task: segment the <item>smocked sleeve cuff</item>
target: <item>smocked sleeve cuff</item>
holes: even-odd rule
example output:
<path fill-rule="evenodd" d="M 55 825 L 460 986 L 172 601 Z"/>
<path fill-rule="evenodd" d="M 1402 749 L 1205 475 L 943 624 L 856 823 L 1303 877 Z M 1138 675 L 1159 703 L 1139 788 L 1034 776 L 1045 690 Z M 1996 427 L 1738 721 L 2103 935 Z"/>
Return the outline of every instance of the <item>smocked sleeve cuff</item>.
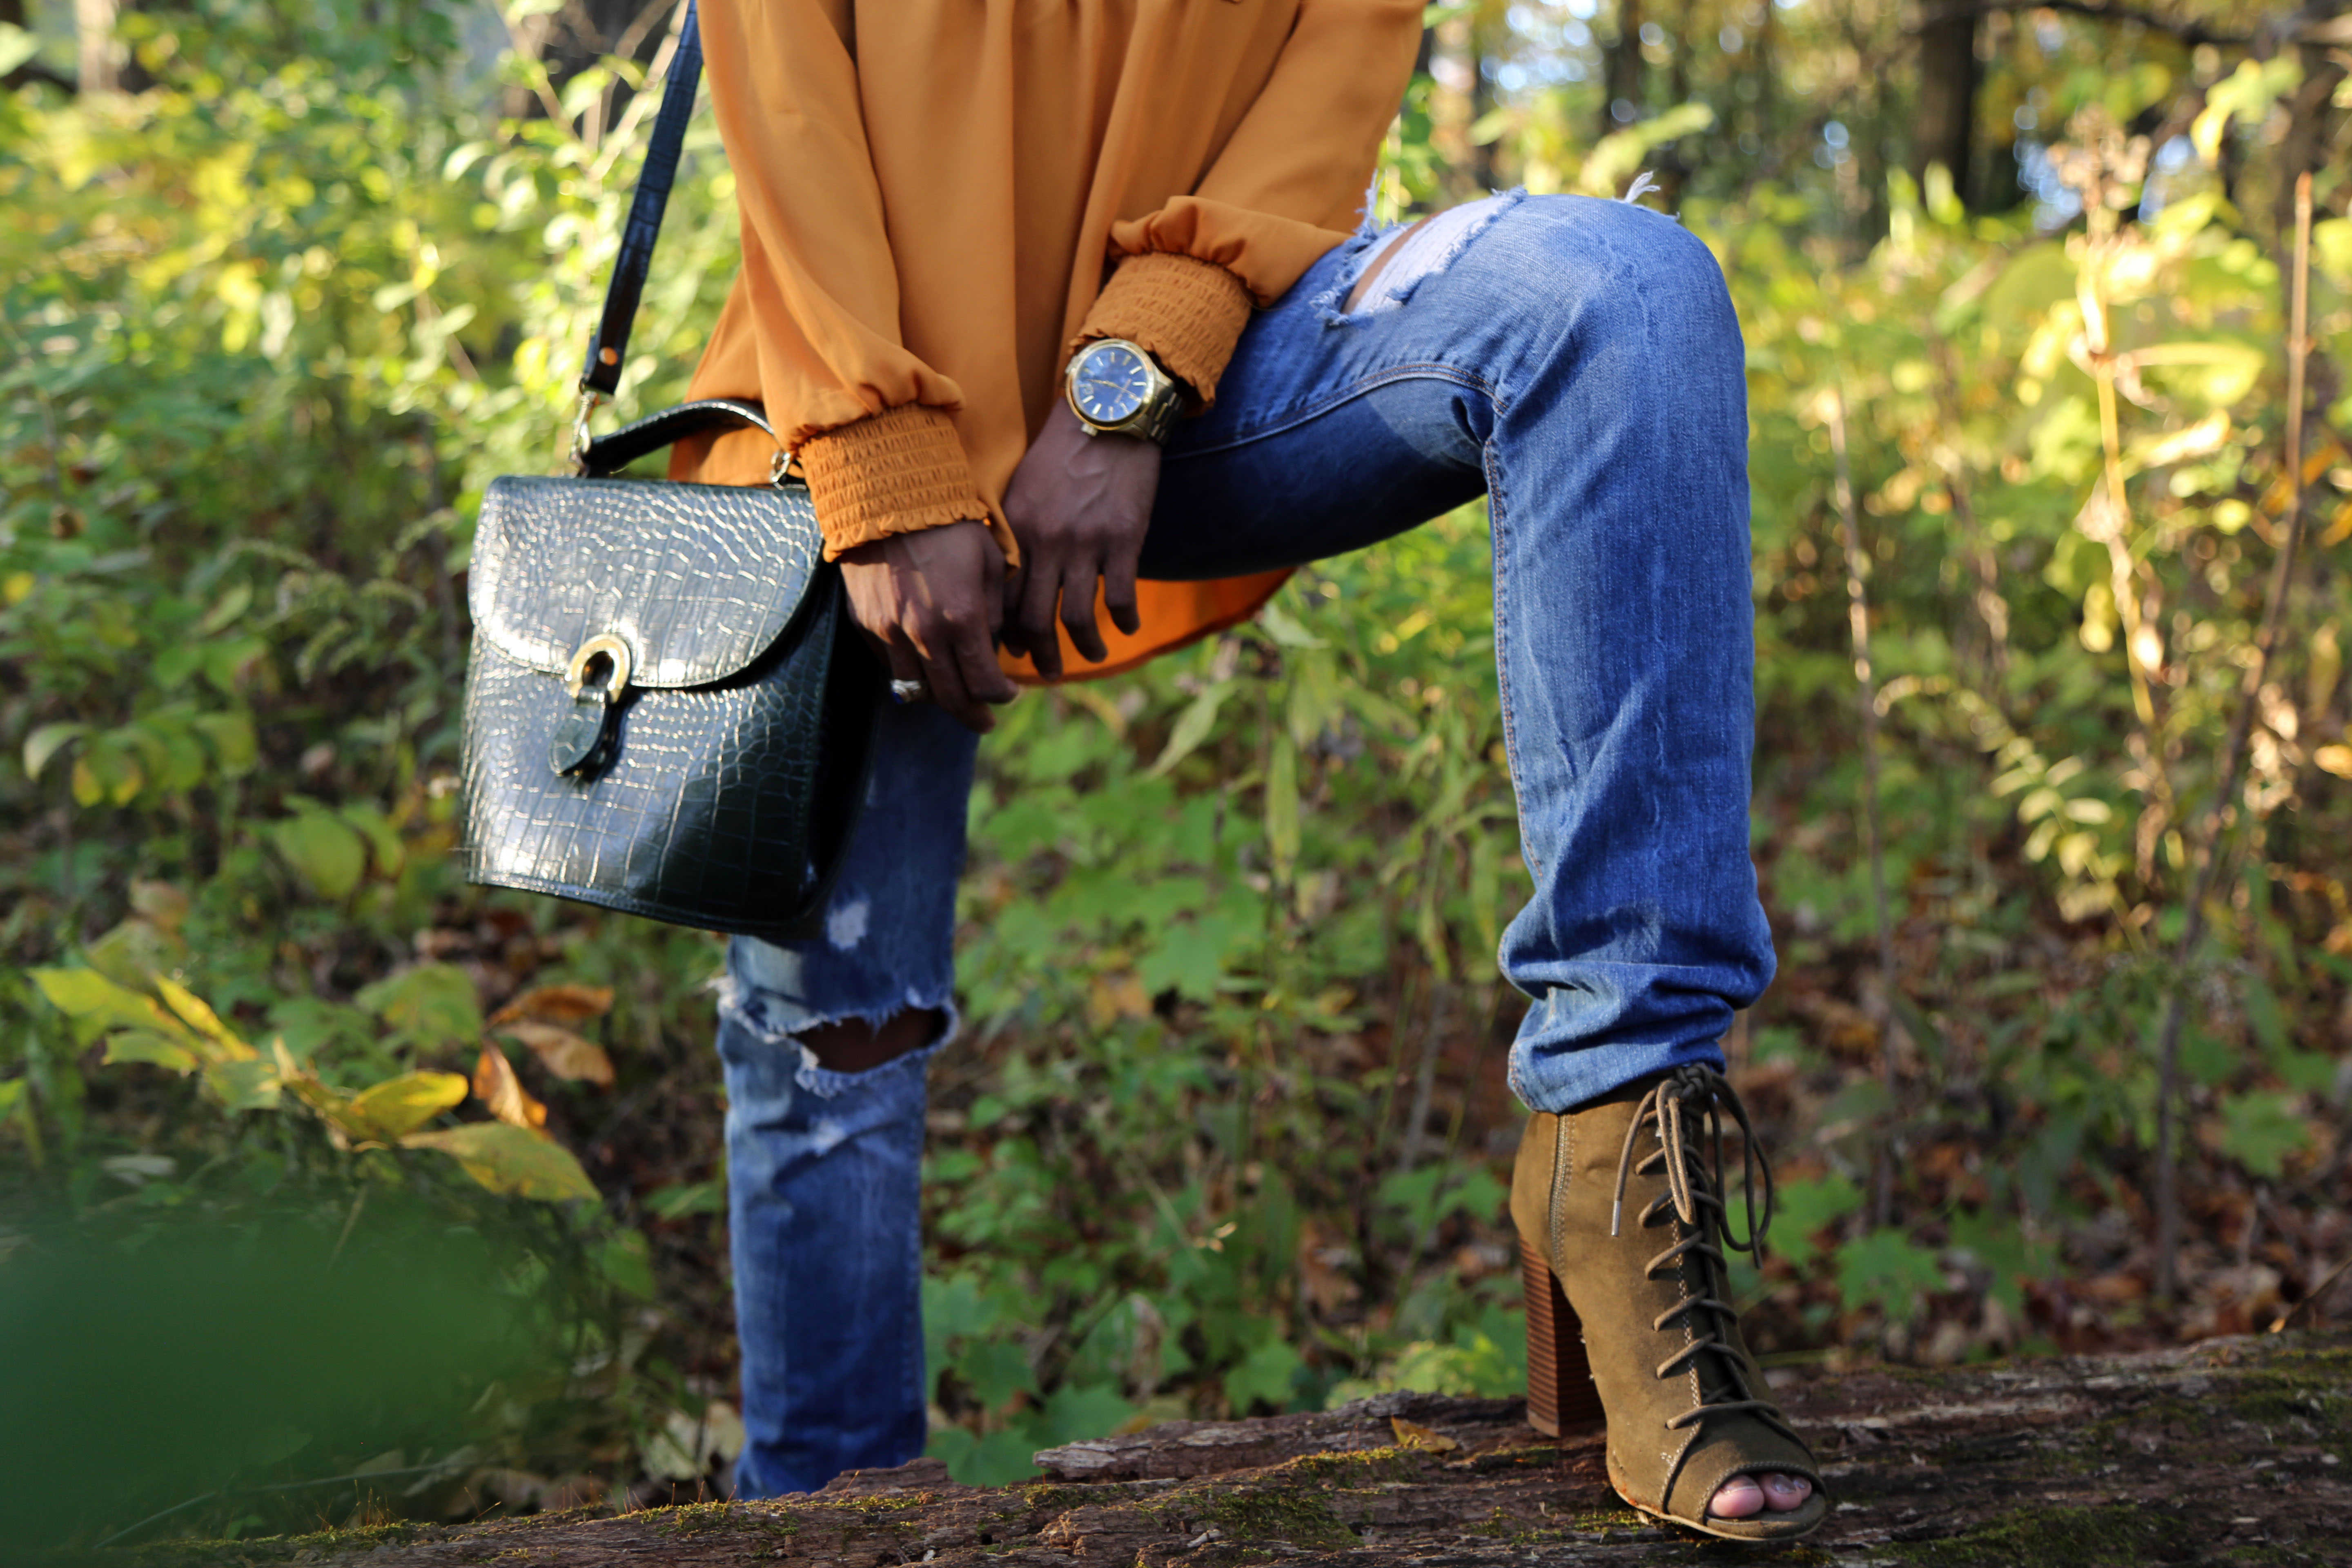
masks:
<path fill-rule="evenodd" d="M 955 426 L 945 411 L 909 404 L 861 419 L 805 441 L 797 454 L 824 540 L 826 559 L 878 539 L 966 521 L 984 521 L 1011 559 L 1016 554 L 1007 526 L 981 498 Z"/>
<path fill-rule="evenodd" d="M 1189 385 L 1204 407 L 1213 404 L 1216 386 L 1254 308 L 1250 291 L 1236 275 L 1219 265 L 1171 251 L 1129 256 L 1118 267 L 1086 318 L 1069 347 L 1072 353 L 1087 342 L 1107 338 L 1127 339 L 1151 353 L 1168 373 Z"/>

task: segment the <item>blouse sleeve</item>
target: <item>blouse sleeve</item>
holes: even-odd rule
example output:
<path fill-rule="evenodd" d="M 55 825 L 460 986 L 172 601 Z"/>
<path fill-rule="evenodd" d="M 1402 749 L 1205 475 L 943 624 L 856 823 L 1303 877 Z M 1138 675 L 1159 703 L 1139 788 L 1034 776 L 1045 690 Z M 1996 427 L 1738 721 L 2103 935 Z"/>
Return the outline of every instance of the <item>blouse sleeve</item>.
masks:
<path fill-rule="evenodd" d="M 1139 342 L 1208 404 L 1254 305 L 1269 304 L 1352 230 L 1386 131 L 1395 115 L 1420 42 L 1423 9 L 1420 0 L 1305 0 L 1268 81 L 1193 193 L 1174 198 L 1155 212 L 1113 226 L 1110 248 L 1123 258 L 1071 345 L 1118 336 Z"/>
<path fill-rule="evenodd" d="M 737 181 L 743 264 L 735 303 L 750 314 L 761 389 L 786 447 L 799 455 L 830 555 L 874 539 L 964 520 L 989 521 L 1009 550 L 1011 542 L 982 498 L 949 411 L 961 406 L 961 388 L 906 349 L 899 333 L 900 297 L 860 106 L 849 0 L 700 0 L 699 12 L 713 110 Z"/>

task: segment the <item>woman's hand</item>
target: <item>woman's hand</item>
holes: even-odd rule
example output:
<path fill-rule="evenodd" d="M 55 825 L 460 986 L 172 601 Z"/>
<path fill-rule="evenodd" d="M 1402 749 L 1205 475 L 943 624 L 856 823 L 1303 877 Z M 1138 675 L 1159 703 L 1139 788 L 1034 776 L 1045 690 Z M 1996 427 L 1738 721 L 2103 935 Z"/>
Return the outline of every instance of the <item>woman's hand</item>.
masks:
<path fill-rule="evenodd" d="M 983 523 L 965 521 L 891 536 L 853 548 L 839 555 L 853 616 L 887 664 L 893 679 L 920 680 L 929 699 L 976 732 L 987 732 L 996 722 L 986 705 L 1010 702 L 1017 689 L 998 665 L 992 642 L 1003 621 L 1004 553 Z"/>
<path fill-rule="evenodd" d="M 1016 470 L 1003 505 L 1021 551 L 1022 566 L 1006 587 L 1005 645 L 1032 658 L 1040 675 L 1051 680 L 1063 673 L 1055 615 L 1081 656 L 1097 663 L 1108 656 L 1096 616 L 1097 581 L 1113 624 L 1129 635 L 1139 629 L 1136 574 L 1157 490 L 1161 452 L 1150 440 L 1127 436 L 1089 436 L 1067 404 L 1057 399 L 1044 428 Z"/>

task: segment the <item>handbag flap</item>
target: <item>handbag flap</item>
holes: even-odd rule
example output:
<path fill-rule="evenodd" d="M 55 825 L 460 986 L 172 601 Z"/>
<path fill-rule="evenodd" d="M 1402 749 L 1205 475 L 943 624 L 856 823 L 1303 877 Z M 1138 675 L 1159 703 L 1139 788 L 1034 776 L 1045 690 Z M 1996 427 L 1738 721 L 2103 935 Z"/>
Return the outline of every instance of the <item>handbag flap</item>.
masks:
<path fill-rule="evenodd" d="M 683 689 L 735 677 L 766 652 L 791 623 L 822 560 L 822 537 L 804 486 L 742 487 L 609 479 L 504 477 L 491 482 L 480 510 L 470 570 L 468 602 L 478 634 L 509 661 L 560 675 L 583 644 L 598 636 L 617 636 L 629 647 L 631 686 Z"/>

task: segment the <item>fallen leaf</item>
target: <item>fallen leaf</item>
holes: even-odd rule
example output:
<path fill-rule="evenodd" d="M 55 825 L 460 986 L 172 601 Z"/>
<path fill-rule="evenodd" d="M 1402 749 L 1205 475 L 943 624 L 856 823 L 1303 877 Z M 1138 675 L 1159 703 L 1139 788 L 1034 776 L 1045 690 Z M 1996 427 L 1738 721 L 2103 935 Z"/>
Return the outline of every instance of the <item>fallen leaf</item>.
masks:
<path fill-rule="evenodd" d="M 1429 1427 L 1393 1415 L 1390 1422 L 1399 1447 L 1439 1453 L 1455 1451 L 1461 1447 L 1457 1441 Z"/>
<path fill-rule="evenodd" d="M 500 1122 L 535 1131 L 544 1129 L 548 1109 L 523 1089 L 509 1059 L 497 1045 L 487 1042 L 483 1045 L 472 1079 L 473 1092 Z"/>
<path fill-rule="evenodd" d="M 494 1014 L 489 1021 L 494 1027 L 522 1018 L 534 1018 L 572 1025 L 609 1013 L 614 1000 L 613 987 L 567 984 L 536 987 L 512 999 Z"/>
<path fill-rule="evenodd" d="M 601 1047 L 567 1029 L 549 1024 L 522 1020 L 499 1026 L 499 1032 L 530 1048 L 546 1069 L 562 1079 L 589 1081 L 602 1088 L 613 1087 L 615 1070 L 608 1055 Z"/>

